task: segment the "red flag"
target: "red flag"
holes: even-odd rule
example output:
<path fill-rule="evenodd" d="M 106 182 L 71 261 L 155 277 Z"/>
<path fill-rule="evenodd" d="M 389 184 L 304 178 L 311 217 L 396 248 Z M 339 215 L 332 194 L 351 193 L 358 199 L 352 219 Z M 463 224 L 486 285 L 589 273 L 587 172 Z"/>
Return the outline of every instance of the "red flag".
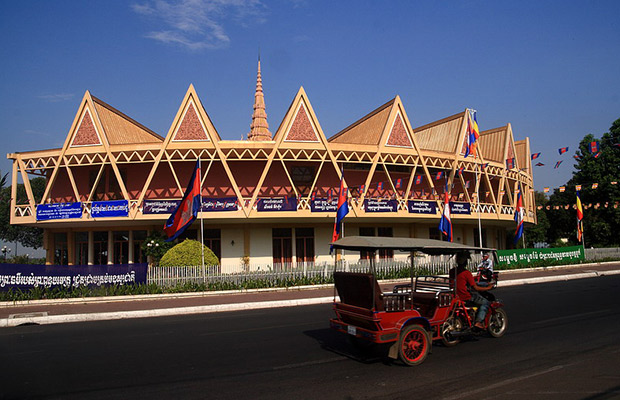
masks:
<path fill-rule="evenodd" d="M 200 177 L 201 173 L 200 164 L 200 160 L 198 160 L 183 197 L 176 209 L 172 213 L 164 225 L 164 231 L 168 237 L 167 241 L 171 241 L 175 239 L 185 231 L 194 221 L 197 217 L 198 212 L 201 206 L 201 186 Z"/>

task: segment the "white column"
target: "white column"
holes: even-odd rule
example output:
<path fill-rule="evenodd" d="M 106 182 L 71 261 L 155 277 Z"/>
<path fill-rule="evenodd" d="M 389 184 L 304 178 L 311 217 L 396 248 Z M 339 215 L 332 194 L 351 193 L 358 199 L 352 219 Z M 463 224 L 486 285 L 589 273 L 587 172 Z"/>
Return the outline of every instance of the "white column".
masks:
<path fill-rule="evenodd" d="M 107 263 L 108 265 L 113 264 L 114 252 L 113 232 L 112 231 L 108 231 L 108 252 Z"/>
<path fill-rule="evenodd" d="M 134 231 L 130 229 L 128 237 L 128 263 L 133 265 L 134 261 Z"/>

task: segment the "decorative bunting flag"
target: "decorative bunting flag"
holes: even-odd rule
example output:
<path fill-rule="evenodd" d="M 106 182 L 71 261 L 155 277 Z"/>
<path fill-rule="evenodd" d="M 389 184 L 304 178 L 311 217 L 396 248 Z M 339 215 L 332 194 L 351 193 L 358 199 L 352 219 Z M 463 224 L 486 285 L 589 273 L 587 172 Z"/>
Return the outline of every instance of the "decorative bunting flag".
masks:
<path fill-rule="evenodd" d="M 417 185 L 421 184 L 422 180 L 422 175 L 417 175 L 415 180 L 415 184 Z"/>
<path fill-rule="evenodd" d="M 582 160 L 580 159 L 582 158 L 578 155 L 574 155 L 573 158 L 578 161 Z"/>
<path fill-rule="evenodd" d="M 443 176 L 443 171 L 438 171 L 440 172 L 437 172 L 435 179 L 436 180 L 438 180 L 442 178 Z"/>
<path fill-rule="evenodd" d="M 598 187 L 598 183 L 593 183 L 592 185 L 592 189 L 597 189 Z"/>
<path fill-rule="evenodd" d="M 576 191 L 581 191 L 582 185 L 576 185 Z"/>
<path fill-rule="evenodd" d="M 591 154 L 599 153 L 598 152 L 598 143 L 595 141 L 591 141 L 589 145 L 589 150 Z"/>
<path fill-rule="evenodd" d="M 466 189 L 470 188 L 470 182 L 469 180 L 465 182 L 465 187 Z"/>
<path fill-rule="evenodd" d="M 539 162 L 536 164 L 534 165 L 536 166 L 543 166 L 546 164 Z"/>
<path fill-rule="evenodd" d="M 332 200 L 332 190 L 331 187 L 328 191 L 328 202 L 330 202 L 331 204 Z"/>
<path fill-rule="evenodd" d="M 562 192 L 566 191 L 565 190 L 565 188 L 566 187 L 563 186 L 559 187 L 559 191 Z"/>
<path fill-rule="evenodd" d="M 602 154 L 599 152 L 595 154 L 594 155 L 595 160 L 596 159 L 600 157 L 599 156 Z"/>
<path fill-rule="evenodd" d="M 401 188 L 402 183 L 402 179 L 400 178 L 399 177 L 396 181 L 395 188 L 397 189 Z"/>
<path fill-rule="evenodd" d="M 462 191 L 460 194 L 459 192 L 458 198 L 459 200 L 463 200 L 464 196 L 464 194 Z"/>
<path fill-rule="evenodd" d="M 542 152 L 538 152 L 538 153 L 531 154 L 531 160 L 534 160 L 540 157 L 541 153 Z"/>
<path fill-rule="evenodd" d="M 311 197 L 311 201 L 313 201 L 314 203 L 316 195 L 316 190 L 312 192 Z"/>
<path fill-rule="evenodd" d="M 609 183 L 612 185 L 617 185 L 618 182 L 617 181 L 613 181 Z"/>
<path fill-rule="evenodd" d="M 377 189 L 378 191 L 382 191 L 383 189 L 383 182 L 378 182 L 377 185 Z"/>
<path fill-rule="evenodd" d="M 558 150 L 559 154 L 561 155 L 567 152 L 569 148 L 570 147 L 563 147 L 559 149 Z"/>
<path fill-rule="evenodd" d="M 364 184 L 360 186 L 360 194 L 363 194 L 365 191 L 365 184 Z"/>
<path fill-rule="evenodd" d="M 461 167 L 457 169 L 457 175 L 455 176 L 460 176 L 462 175 L 464 171 L 464 167 Z"/>
<path fill-rule="evenodd" d="M 548 193 L 549 191 L 549 187 L 544 187 L 544 193 Z"/>
<path fill-rule="evenodd" d="M 515 165 L 515 158 L 510 158 L 506 160 L 506 165 L 508 169 L 514 169 Z"/>
<path fill-rule="evenodd" d="M 620 143 L 614 143 L 613 146 L 618 147 L 620 147 Z"/>
<path fill-rule="evenodd" d="M 562 162 L 563 161 L 557 161 L 554 167 L 554 169 L 560 168 L 559 167 Z"/>

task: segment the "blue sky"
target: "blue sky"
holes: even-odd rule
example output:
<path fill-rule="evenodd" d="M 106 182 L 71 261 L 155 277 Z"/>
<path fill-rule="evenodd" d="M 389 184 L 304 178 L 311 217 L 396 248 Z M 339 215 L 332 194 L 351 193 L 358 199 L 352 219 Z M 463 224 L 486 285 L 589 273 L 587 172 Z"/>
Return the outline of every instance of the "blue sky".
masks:
<path fill-rule="evenodd" d="M 59 147 L 64 141 L 85 89 L 163 136 L 167 133 L 189 84 L 193 83 L 217 130 L 224 139 L 239 139 L 249 131 L 255 82 L 257 54 L 260 47 L 266 105 L 271 131 L 275 131 L 299 87 L 303 86 L 328 137 L 395 96 L 400 94 L 414 128 L 462 111 L 467 107 L 476 108 L 482 131 L 511 123 L 516 141 L 529 135 L 533 152 L 542 152 L 544 167 L 535 169 L 535 188 L 559 186 L 572 176 L 573 154 L 580 139 L 588 132 L 600 137 L 620 115 L 620 1 L 343 1 L 294 1 L 188 0 L 86 1 L 68 0 L 64 1 L 0 1 L 0 59 L 0 131 L 3 153 Z M 2 156 L 0 171 L 9 171 L 12 165 Z M 569 145 L 570 152 L 559 157 L 557 148 Z M 552 169 L 557 160 L 565 160 L 558 170 Z"/>

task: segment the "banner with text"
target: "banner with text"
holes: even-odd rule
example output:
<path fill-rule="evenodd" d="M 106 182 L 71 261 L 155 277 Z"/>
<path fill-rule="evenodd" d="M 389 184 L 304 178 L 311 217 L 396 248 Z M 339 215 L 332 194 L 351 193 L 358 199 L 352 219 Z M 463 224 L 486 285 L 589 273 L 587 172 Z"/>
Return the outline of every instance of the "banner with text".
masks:
<path fill-rule="evenodd" d="M 109 285 L 146 284 L 147 263 L 139 264 L 95 265 L 67 266 L 19 264 L 3 264 L 0 273 L 0 291 L 5 291 L 13 289 L 29 290 L 33 288 L 49 288 L 53 287 L 76 288 L 86 286 L 97 287 Z"/>
<path fill-rule="evenodd" d="M 82 214 L 82 202 L 72 202 L 70 203 L 62 203 L 40 204 L 36 206 L 36 219 L 39 221 L 60 219 L 81 218 Z"/>
<path fill-rule="evenodd" d="M 398 200 L 368 199 L 364 199 L 364 207 L 366 212 L 398 212 Z"/>
<path fill-rule="evenodd" d="M 129 205 L 127 200 L 116 200 L 114 201 L 93 201 L 91 207 L 91 217 L 95 218 L 112 217 L 124 217 L 128 216 L 129 210 Z"/>
<path fill-rule="evenodd" d="M 457 202 L 450 202 L 450 211 L 451 215 L 462 214 L 467 214 L 467 215 L 471 214 L 471 204 L 469 203 Z"/>
<path fill-rule="evenodd" d="M 337 212 L 337 198 L 331 200 L 330 202 L 328 198 L 316 198 L 313 200 L 311 200 L 311 212 Z"/>
<path fill-rule="evenodd" d="M 582 246 L 569 246 L 571 247 L 553 248 L 526 249 L 504 250 L 498 250 L 497 252 L 499 264 L 509 266 L 515 264 L 520 264 L 525 265 L 542 261 L 561 261 L 584 260 L 584 252 Z"/>
<path fill-rule="evenodd" d="M 408 200 L 408 209 L 409 213 L 432 214 L 436 214 L 437 208 L 437 203 L 433 201 Z"/>
<path fill-rule="evenodd" d="M 292 197 L 288 198 L 284 197 L 285 198 L 262 198 L 258 199 L 257 204 L 257 211 L 262 211 L 266 212 L 271 211 L 297 211 L 297 197 Z"/>

